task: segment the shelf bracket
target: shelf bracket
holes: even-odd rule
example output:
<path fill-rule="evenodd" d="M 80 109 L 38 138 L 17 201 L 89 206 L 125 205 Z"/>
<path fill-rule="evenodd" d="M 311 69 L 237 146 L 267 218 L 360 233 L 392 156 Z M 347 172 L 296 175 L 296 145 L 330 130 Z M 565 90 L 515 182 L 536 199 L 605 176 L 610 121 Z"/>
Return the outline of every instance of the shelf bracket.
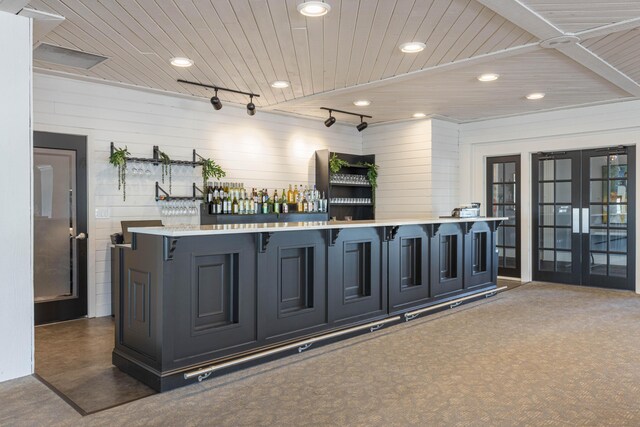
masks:
<path fill-rule="evenodd" d="M 442 225 L 441 223 L 437 223 L 435 224 L 431 224 L 432 231 L 431 236 L 431 237 L 435 237 L 436 234 L 438 234 L 439 230 Z"/>
<path fill-rule="evenodd" d="M 171 237 L 163 237 L 163 250 L 164 260 L 167 261 L 173 260 L 173 255 L 177 247 L 178 239 L 179 238 Z"/>
<path fill-rule="evenodd" d="M 199 198 L 197 196 L 197 192 L 198 192 L 204 196 L 204 193 L 202 189 L 198 188 L 194 182 L 192 186 L 193 192 L 193 199 Z"/>
<path fill-rule="evenodd" d="M 329 246 L 334 246 L 340 233 L 342 229 L 338 228 L 339 229 L 331 229 L 327 230 L 327 238 L 329 242 Z"/>
<path fill-rule="evenodd" d="M 167 199 L 171 198 L 170 194 L 165 191 L 160 185 L 159 187 L 159 183 L 156 180 L 155 187 L 155 200 L 158 201 L 163 199 Z M 160 192 L 164 193 L 164 197 L 161 198 Z"/>
<path fill-rule="evenodd" d="M 259 252 L 261 253 L 265 253 L 271 237 L 273 233 L 267 232 L 261 232 L 259 235 Z"/>
<path fill-rule="evenodd" d="M 464 234 L 469 234 L 469 233 L 475 224 L 476 223 L 470 222 L 463 222 L 465 223 L 461 223 L 462 231 L 463 229 Z"/>
<path fill-rule="evenodd" d="M 385 227 L 384 233 L 386 241 L 390 241 L 394 240 L 399 230 L 399 226 L 392 226 L 388 227 Z"/>
<path fill-rule="evenodd" d="M 496 220 L 492 221 L 489 221 L 489 227 L 492 232 L 494 232 L 502 225 L 503 221 L 504 220 Z"/>

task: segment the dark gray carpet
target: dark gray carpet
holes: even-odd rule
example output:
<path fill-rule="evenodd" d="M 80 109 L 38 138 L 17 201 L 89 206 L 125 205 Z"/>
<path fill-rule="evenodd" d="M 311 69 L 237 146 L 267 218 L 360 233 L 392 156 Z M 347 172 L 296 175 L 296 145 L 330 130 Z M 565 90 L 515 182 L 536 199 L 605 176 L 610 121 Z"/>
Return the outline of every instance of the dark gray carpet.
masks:
<path fill-rule="evenodd" d="M 0 384 L 0 424 L 33 425 L 36 420 L 41 424 L 138 425 L 223 425 L 236 426 L 273 425 L 297 426 L 306 425 L 505 425 L 640 425 L 640 296 L 633 293 L 544 284 L 528 284 L 495 297 L 352 339 L 309 351 L 171 392 L 156 395 L 79 419 L 58 408 L 53 411 L 49 397 L 47 411 L 28 403 L 36 397 L 12 400 L 4 406 L 6 393 L 24 393 L 25 380 Z M 40 392 L 46 397 L 50 392 L 45 389 Z"/>

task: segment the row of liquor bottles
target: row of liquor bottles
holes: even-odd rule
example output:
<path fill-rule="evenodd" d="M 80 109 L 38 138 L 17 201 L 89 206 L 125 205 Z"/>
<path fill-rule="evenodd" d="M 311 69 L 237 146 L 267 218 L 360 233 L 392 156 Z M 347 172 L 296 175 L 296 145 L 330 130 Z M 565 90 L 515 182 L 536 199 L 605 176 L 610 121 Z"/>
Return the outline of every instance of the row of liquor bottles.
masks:
<path fill-rule="evenodd" d="M 312 213 L 317 212 L 327 212 L 328 204 L 324 192 L 320 193 L 314 185 L 312 189 L 307 186 L 290 186 L 287 192 L 284 188 L 279 196 L 277 188 L 270 194 L 268 190 L 252 188 L 250 192 L 246 190 L 243 183 L 218 183 L 209 182 L 206 191 L 206 197 L 209 214 L 232 214 L 241 215 L 298 212 Z"/>

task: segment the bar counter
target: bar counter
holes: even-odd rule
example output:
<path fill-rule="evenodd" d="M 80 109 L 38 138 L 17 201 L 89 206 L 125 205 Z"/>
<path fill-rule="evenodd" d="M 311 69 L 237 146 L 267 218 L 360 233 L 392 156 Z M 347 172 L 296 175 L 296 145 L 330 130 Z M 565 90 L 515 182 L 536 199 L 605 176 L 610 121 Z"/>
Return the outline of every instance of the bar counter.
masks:
<path fill-rule="evenodd" d="M 497 273 L 496 230 L 504 218 L 419 218 L 409 219 L 365 221 L 332 221 L 131 228 L 132 246 L 112 248 L 112 277 L 114 288 L 116 335 L 112 358 L 114 365 L 158 391 L 164 391 L 272 358 L 304 350 L 312 344 L 320 344 L 416 317 L 419 313 L 488 294 L 496 288 Z"/>

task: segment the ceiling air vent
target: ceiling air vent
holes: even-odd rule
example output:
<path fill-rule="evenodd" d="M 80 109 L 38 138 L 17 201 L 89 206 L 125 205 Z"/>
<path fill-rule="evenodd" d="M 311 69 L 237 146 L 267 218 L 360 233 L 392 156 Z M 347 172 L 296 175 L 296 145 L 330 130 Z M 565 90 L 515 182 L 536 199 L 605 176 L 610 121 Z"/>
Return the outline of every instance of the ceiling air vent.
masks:
<path fill-rule="evenodd" d="M 61 47 L 44 43 L 42 43 L 33 51 L 33 59 L 42 61 L 76 68 L 87 69 L 87 70 L 109 58 L 80 51 Z"/>

